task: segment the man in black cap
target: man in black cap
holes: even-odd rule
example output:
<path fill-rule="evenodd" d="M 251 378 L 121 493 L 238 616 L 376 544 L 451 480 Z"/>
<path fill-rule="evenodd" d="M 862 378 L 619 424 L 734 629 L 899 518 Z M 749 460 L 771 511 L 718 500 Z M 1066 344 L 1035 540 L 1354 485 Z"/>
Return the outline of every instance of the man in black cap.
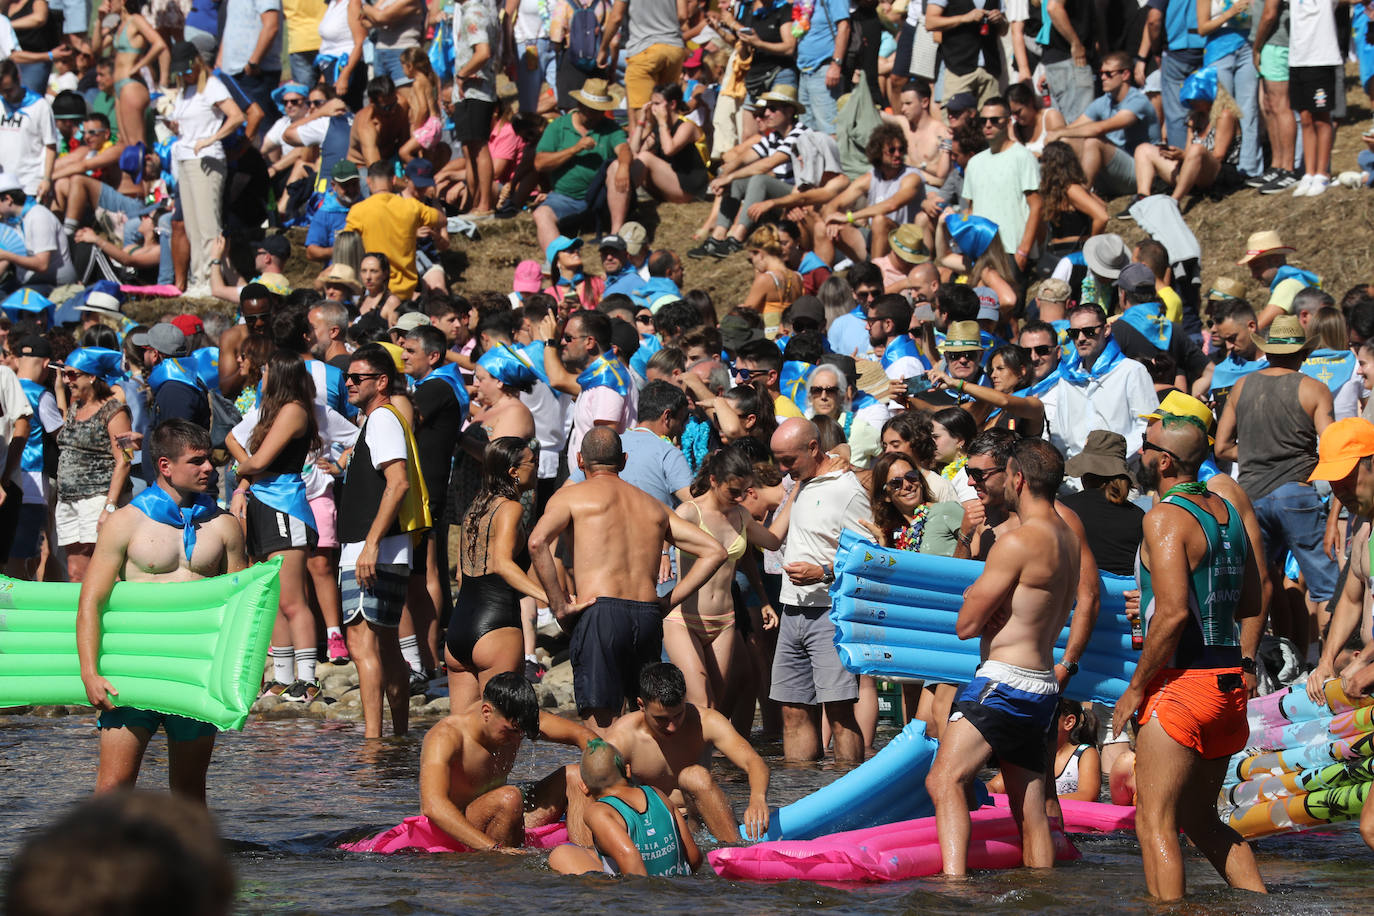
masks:
<path fill-rule="evenodd" d="M 1209 364 L 1207 358 L 1184 331 L 1179 323 L 1168 321 L 1164 314 L 1164 305 L 1157 290 L 1155 274 L 1148 266 L 1134 261 L 1122 270 L 1116 282 L 1118 290 L 1121 314 L 1113 325 L 1112 336 L 1126 356 L 1147 363 L 1161 354 L 1167 354 L 1175 366 L 1169 383 L 1183 392 L 1188 393 L 1187 383 L 1199 377 Z"/>
<path fill-rule="evenodd" d="M 310 218 L 310 224 L 305 241 L 307 257 L 311 260 L 327 264 L 332 258 L 335 233 L 344 228 L 349 207 L 361 200 L 361 176 L 357 165 L 344 159 L 335 162 L 330 171 L 330 193 L 326 194 L 321 205 Z"/>
<path fill-rule="evenodd" d="M 978 108 L 977 98 L 973 94 L 966 92 L 959 92 L 948 96 L 945 102 L 946 122 L 951 134 L 961 126 L 971 121 Z"/>
<path fill-rule="evenodd" d="M 284 277 L 284 267 L 291 254 L 291 243 L 285 235 L 278 234 L 266 236 L 254 246 L 254 262 L 256 273 L 251 283 L 257 283 L 266 278 Z M 215 297 L 231 303 L 241 303 L 243 290 L 250 284 L 244 283 L 231 286 L 225 283 L 222 267 L 227 245 L 226 239 L 222 236 L 217 242 L 210 264 L 210 284 L 212 293 Z"/>

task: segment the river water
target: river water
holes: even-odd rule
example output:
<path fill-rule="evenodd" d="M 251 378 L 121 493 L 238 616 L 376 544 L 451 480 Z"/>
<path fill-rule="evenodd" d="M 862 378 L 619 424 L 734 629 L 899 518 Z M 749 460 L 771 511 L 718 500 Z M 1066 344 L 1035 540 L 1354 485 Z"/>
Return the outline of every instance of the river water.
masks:
<path fill-rule="evenodd" d="M 340 853 L 333 846 L 381 830 L 418 811 L 418 760 L 425 722 L 408 737 L 363 745 L 356 725 L 312 720 L 251 721 L 244 733 L 221 735 L 210 774 L 209 803 L 230 846 L 239 884 L 237 914 L 543 914 L 548 912 L 689 913 L 769 913 L 806 908 L 833 914 L 1154 913 L 1160 910 L 1146 898 L 1134 835 L 1076 837 L 1083 859 L 1041 874 L 1020 870 L 980 873 L 964 883 L 935 878 L 890 884 L 836 888 L 801 882 L 766 885 L 723 881 L 708 869 L 689 879 L 562 878 L 551 873 L 539 855 L 372 856 Z M 1371 855 L 1351 825 L 1265 840 L 1257 846 L 1260 868 L 1273 894 L 1267 898 L 1230 891 L 1195 852 L 1189 859 L 1190 916 L 1249 914 L 1367 913 Z M 97 740 L 92 718 L 7 716 L 0 718 L 0 865 L 4 870 L 28 831 L 45 824 L 88 794 L 97 766 Z M 774 771 L 769 801 L 780 805 L 800 798 L 840 775 L 826 766 L 783 766 L 777 745 L 761 747 Z M 534 779 L 575 758 L 570 748 L 525 743 L 512 775 L 514 780 Z M 157 736 L 144 763 L 141 786 L 166 788 L 166 744 Z M 747 794 L 742 775 L 723 761 L 715 769 L 739 811 Z"/>

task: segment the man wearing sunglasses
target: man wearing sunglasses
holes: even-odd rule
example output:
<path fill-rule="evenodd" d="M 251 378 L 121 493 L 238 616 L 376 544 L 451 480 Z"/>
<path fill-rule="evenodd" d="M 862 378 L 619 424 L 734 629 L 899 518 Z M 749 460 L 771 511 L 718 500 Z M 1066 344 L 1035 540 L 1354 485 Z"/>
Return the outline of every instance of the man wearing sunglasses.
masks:
<path fill-rule="evenodd" d="M 238 355 L 248 337 L 270 338 L 272 333 L 272 314 L 279 301 L 277 295 L 260 283 L 250 283 L 239 291 L 239 307 L 243 322 L 232 326 L 222 334 L 219 342 L 220 354 L 218 362 L 219 384 L 220 393 L 229 398 L 236 397 L 242 388 L 243 382 Z"/>
<path fill-rule="evenodd" d="M 1042 209 L 1039 166 L 1035 156 L 1011 134 L 1010 107 L 1004 98 L 994 96 L 983 103 L 978 121 L 989 147 L 971 158 L 966 166 L 962 195 L 971 205 L 968 212 L 988 219 L 998 226 L 1000 239 L 1007 253 L 1014 253 L 1015 267 L 1024 272 L 1029 265 L 1030 250 L 1040 230 Z"/>
<path fill-rule="evenodd" d="M 1158 399 L 1149 372 L 1144 365 L 1126 357 L 1114 339 L 1102 308 L 1091 304 L 1080 304 L 1070 311 L 1068 337 L 1074 348 L 1074 358 L 1060 366 L 1062 378 L 1055 390 L 1057 402 L 1054 416 L 1050 419 L 1051 441 L 1069 458 L 1079 454 L 1092 430 L 1105 428 L 1126 438 L 1128 454 L 1134 454 L 1140 448 L 1146 425 L 1142 417 L 1158 408 Z"/>
<path fill-rule="evenodd" d="M 1134 149 L 1142 143 L 1158 143 L 1161 137 L 1159 121 L 1153 106 L 1145 94 L 1131 83 L 1132 58 L 1127 52 L 1116 51 L 1104 56 L 1099 71 L 1103 94 L 1094 100 L 1080 116 L 1064 128 L 1045 132 L 1045 143 L 1064 139 L 1073 147 L 1079 158 L 1088 182 L 1107 198 L 1132 193 L 1135 188 Z"/>

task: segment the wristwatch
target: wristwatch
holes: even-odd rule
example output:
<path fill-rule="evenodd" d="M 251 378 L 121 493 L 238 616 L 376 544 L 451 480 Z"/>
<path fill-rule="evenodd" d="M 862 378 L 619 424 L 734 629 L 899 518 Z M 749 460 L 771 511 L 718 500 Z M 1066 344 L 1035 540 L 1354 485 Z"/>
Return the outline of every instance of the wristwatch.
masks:
<path fill-rule="evenodd" d="M 118 511 L 118 507 L 116 504 L 107 502 L 104 507 L 104 512 L 112 514 Z"/>
<path fill-rule="evenodd" d="M 820 564 L 823 575 L 822 578 L 822 582 L 829 585 L 835 581 L 835 577 L 833 567 L 828 564 Z"/>
<path fill-rule="evenodd" d="M 1065 662 L 1061 661 L 1060 664 L 1065 668 L 1066 672 L 1069 677 L 1075 676 L 1079 670 L 1079 664 L 1077 661 Z"/>
<path fill-rule="evenodd" d="M 1242 657 L 1240 665 L 1243 672 L 1249 674 L 1256 674 L 1256 663 L 1254 658 L 1250 657 Z"/>

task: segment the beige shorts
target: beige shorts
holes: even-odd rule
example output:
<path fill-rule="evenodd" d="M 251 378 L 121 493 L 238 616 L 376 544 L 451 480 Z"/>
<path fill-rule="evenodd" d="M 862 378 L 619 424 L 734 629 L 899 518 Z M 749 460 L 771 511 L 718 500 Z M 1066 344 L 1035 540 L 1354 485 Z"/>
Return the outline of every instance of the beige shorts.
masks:
<path fill-rule="evenodd" d="M 654 44 L 626 60 L 625 84 L 627 92 L 627 102 L 630 109 L 637 109 L 649 102 L 655 86 L 675 82 L 682 71 L 682 65 L 687 56 L 686 47 L 663 44 Z"/>
<path fill-rule="evenodd" d="M 97 526 L 107 500 L 104 494 L 72 501 L 57 501 L 55 509 L 55 519 L 57 542 L 61 547 L 73 544 L 94 544 L 97 537 Z"/>
<path fill-rule="evenodd" d="M 999 81 L 979 66 L 968 74 L 956 75 L 946 72 L 944 87 L 944 95 L 947 99 L 960 92 L 968 92 L 977 99 L 979 108 L 989 99 L 999 94 Z"/>

